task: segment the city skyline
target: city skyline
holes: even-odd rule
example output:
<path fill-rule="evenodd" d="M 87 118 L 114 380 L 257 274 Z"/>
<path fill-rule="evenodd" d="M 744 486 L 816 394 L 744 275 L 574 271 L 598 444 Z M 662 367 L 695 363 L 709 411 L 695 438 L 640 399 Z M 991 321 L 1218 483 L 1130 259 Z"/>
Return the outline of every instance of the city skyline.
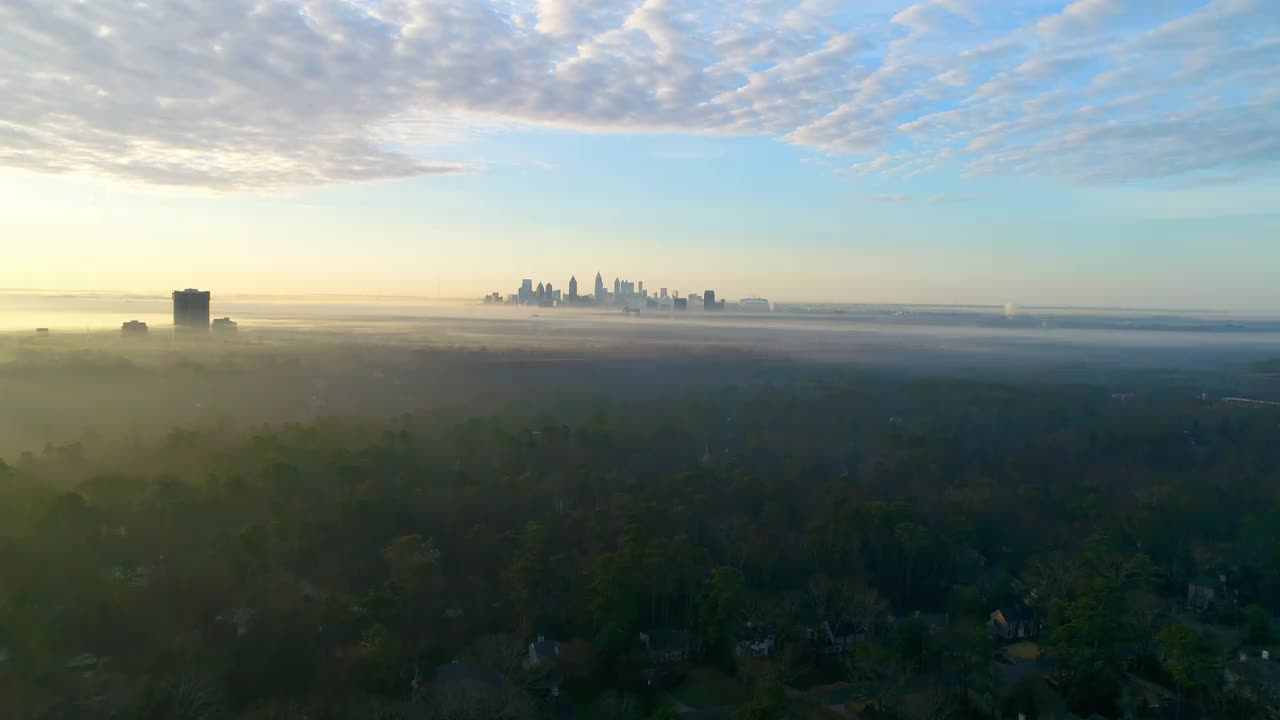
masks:
<path fill-rule="evenodd" d="M 6 243 L 0 288 L 165 292 L 168 277 L 227 292 L 469 299 L 508 286 L 510 277 L 578 278 L 586 294 L 597 267 L 619 267 L 674 288 L 715 287 L 723 298 L 763 296 L 776 301 L 1280 310 L 1280 208 L 1280 92 L 1280 15 L 1267 0 L 1019 0 L 746 1 L 735 9 L 700 1 L 446 0 L 272 0 L 250 5 L 105 0 L 97 3 L 22 3 L 0 10 L 0 84 L 24 90 L 0 107 L 0 232 Z"/>

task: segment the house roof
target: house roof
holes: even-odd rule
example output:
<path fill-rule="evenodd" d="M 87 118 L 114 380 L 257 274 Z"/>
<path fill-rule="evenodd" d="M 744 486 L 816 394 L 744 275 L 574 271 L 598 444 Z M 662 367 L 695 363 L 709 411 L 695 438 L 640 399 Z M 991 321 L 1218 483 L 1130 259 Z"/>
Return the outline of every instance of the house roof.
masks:
<path fill-rule="evenodd" d="M 1222 579 L 1218 577 L 1206 576 L 1202 576 L 1192 580 L 1188 585 L 1215 590 L 1224 590 L 1226 586 Z"/>
<path fill-rule="evenodd" d="M 1030 610 L 1024 606 L 1018 605 L 998 609 L 991 614 L 991 620 L 1002 623 L 1012 624 L 1017 623 L 1029 622 L 1033 620 Z"/>
<path fill-rule="evenodd" d="M 643 634 L 647 639 L 647 645 L 650 650 L 655 652 L 675 650 L 684 650 L 688 648 L 689 640 L 689 633 L 683 630 L 653 630 Z"/>
<path fill-rule="evenodd" d="M 1056 660 L 1049 658 L 1041 658 L 1034 661 L 1017 661 L 1009 663 L 994 663 L 995 671 L 1005 683 L 1013 684 L 1027 678 L 1051 675 L 1057 671 L 1058 665 Z"/>
<path fill-rule="evenodd" d="M 947 615 L 943 613 L 927 613 L 918 611 L 914 613 L 914 617 L 922 622 L 927 626 L 931 628 L 944 628 L 947 624 Z"/>
<path fill-rule="evenodd" d="M 552 659 L 558 656 L 560 644 L 556 641 L 552 640 L 539 640 L 530 644 L 530 650 L 534 658 L 540 662 Z"/>
<path fill-rule="evenodd" d="M 484 671 L 463 659 L 454 659 L 453 661 L 437 667 L 436 672 L 436 681 L 442 683 L 448 682 L 477 683 L 489 686 L 497 686 L 501 684 L 501 679 L 498 675 Z"/>

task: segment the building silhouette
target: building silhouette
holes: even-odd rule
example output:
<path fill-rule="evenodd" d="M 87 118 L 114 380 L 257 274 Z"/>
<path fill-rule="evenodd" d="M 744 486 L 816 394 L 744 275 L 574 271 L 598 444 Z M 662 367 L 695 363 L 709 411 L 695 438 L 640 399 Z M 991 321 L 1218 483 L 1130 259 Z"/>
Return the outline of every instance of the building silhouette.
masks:
<path fill-rule="evenodd" d="M 571 276 L 568 287 L 568 296 L 571 301 L 576 301 L 578 298 L 578 283 L 575 276 Z"/>
<path fill-rule="evenodd" d="M 595 285 L 594 292 L 596 300 L 599 301 L 603 300 L 605 293 L 605 285 L 601 274 L 598 270 L 595 280 Z"/>
<path fill-rule="evenodd" d="M 211 328 L 214 334 L 222 335 L 235 334 L 238 330 L 238 323 L 227 317 L 217 319 L 213 320 Z"/>
<path fill-rule="evenodd" d="M 533 300 L 533 287 L 531 279 L 523 279 L 518 295 L 519 304 L 523 305 L 527 304 Z"/>
<path fill-rule="evenodd" d="M 172 293 L 173 303 L 173 323 L 176 331 L 190 331 L 207 333 L 210 328 L 210 292 L 190 288 Z"/>
<path fill-rule="evenodd" d="M 622 283 L 620 279 L 615 277 L 613 294 L 614 292 L 615 299 L 620 298 L 622 291 Z"/>
<path fill-rule="evenodd" d="M 715 311 L 724 309 L 724 305 L 723 301 L 717 301 L 715 290 L 706 290 L 703 295 L 703 300 L 704 310 L 709 311 Z"/>
<path fill-rule="evenodd" d="M 131 320 L 122 324 L 121 329 L 121 336 L 125 338 L 134 337 L 147 336 L 149 331 L 147 323 L 135 320 Z"/>

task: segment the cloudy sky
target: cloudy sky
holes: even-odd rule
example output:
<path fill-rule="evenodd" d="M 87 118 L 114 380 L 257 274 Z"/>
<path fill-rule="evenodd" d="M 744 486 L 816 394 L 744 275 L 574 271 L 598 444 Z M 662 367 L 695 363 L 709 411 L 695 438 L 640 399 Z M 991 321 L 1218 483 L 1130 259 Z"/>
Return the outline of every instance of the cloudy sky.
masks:
<path fill-rule="evenodd" d="M 238 291 L 385 293 L 461 297 L 514 288 L 522 276 L 562 282 L 602 272 L 674 288 L 802 300 L 1280 308 L 1280 6 L 1263 0 L 734 0 L 0 0 L 0 287 L 147 290 L 193 285 Z"/>

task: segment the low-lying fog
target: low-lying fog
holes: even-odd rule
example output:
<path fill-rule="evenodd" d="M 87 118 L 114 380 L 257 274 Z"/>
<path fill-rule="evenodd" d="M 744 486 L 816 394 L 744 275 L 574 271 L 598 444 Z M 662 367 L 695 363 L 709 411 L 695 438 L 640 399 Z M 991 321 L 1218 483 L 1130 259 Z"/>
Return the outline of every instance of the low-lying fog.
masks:
<path fill-rule="evenodd" d="M 619 312 L 576 309 L 417 305 L 407 301 L 266 302 L 249 298 L 214 299 L 213 317 L 230 316 L 240 323 L 237 335 L 192 342 L 173 340 L 167 298 L 80 295 L 15 298 L 0 297 L 0 459 L 42 448 L 45 442 L 135 442 L 174 426 L 242 428 L 254 423 L 305 420 L 329 414 L 383 417 L 411 411 L 482 413 L 519 403 L 551 413 L 573 393 L 646 393 L 653 389 L 741 382 L 786 382 L 792 373 L 855 367 L 861 372 L 900 371 L 940 374 L 990 374 L 1001 379 L 1101 383 L 1125 392 L 1134 383 L 1177 382 L 1208 391 L 1280 400 L 1272 366 L 1259 364 L 1280 357 L 1280 322 L 1273 318 L 1182 313 L 994 308 L 853 306 L 780 306 L 768 314 L 738 312 L 624 315 Z M 150 323 L 151 333 L 145 338 L 121 338 L 118 323 L 132 318 Z M 48 336 L 36 336 L 35 327 L 50 327 Z"/>

